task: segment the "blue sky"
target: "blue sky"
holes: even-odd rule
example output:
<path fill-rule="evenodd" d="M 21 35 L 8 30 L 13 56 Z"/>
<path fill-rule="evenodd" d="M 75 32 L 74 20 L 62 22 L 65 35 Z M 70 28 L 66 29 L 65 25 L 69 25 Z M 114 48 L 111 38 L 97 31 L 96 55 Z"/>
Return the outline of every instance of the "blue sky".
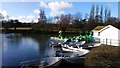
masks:
<path fill-rule="evenodd" d="M 78 12 L 80 12 L 84 15 L 86 13 L 88 13 L 89 15 L 92 6 L 94 3 L 95 7 L 98 3 L 99 7 L 99 11 L 100 10 L 100 6 L 103 5 L 103 9 L 105 9 L 105 7 L 109 7 L 111 10 L 111 16 L 116 17 L 118 17 L 118 2 L 70 2 L 58 1 L 60 2 L 56 1 L 52 1 L 54 2 L 3 2 L 2 5 L 2 10 L 0 10 L 1 14 L 2 12 L 4 16 L 7 16 L 8 14 L 9 18 L 13 19 L 17 19 L 21 21 L 26 21 L 28 22 L 32 20 L 37 21 L 39 11 L 39 9 L 43 9 L 44 7 L 45 12 L 47 17 L 54 16 L 62 14 L 67 14 L 69 13 L 74 14 Z M 104 14 L 104 11 L 103 12 Z"/>
<path fill-rule="evenodd" d="M 62 1 L 71 2 L 118 2 L 120 0 L 57 0 L 58 1 Z M 6 2 L 39 2 L 40 0 L 1 0 L 1 1 Z M 41 0 L 42 1 L 46 2 L 57 1 L 55 0 Z"/>

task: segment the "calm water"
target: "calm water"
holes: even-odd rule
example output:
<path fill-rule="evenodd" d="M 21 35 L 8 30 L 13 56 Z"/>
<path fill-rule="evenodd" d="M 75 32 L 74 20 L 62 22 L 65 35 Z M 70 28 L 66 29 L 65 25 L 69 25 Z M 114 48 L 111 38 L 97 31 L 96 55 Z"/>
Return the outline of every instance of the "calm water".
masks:
<path fill-rule="evenodd" d="M 0 38 L 2 38 L 2 43 L 0 42 L 1 47 L 2 45 L 2 62 L 3 66 L 16 66 L 20 64 L 20 62 L 32 60 L 37 59 L 39 59 L 46 56 L 54 56 L 55 54 L 55 50 L 53 48 L 49 47 L 50 39 L 50 35 L 46 34 L 36 34 L 26 35 L 16 34 L 10 33 L 12 34 L 0 34 Z M 12 37 L 10 36 L 14 36 L 17 35 L 17 37 Z"/>

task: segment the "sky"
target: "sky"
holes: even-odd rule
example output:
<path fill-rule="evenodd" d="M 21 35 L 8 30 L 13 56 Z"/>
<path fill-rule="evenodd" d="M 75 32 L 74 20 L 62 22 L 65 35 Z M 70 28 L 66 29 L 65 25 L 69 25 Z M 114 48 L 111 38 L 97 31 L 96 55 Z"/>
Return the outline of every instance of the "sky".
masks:
<path fill-rule="evenodd" d="M 120 0 L 58 0 L 57 1 L 61 1 L 72 2 L 109 2 L 107 1 L 112 2 L 118 2 Z M 40 0 L 1 0 L 1 1 L 6 2 L 39 2 Z M 47 2 L 55 1 L 57 0 L 41 0 L 42 1 Z"/>
<path fill-rule="evenodd" d="M 71 13 L 69 14 L 74 14 L 78 12 L 82 13 L 83 14 L 83 18 L 85 13 L 91 14 L 90 13 L 90 11 L 93 4 L 96 6 L 97 5 L 99 6 L 99 10 L 100 10 L 100 6 L 103 5 L 103 10 L 106 8 L 104 7 L 108 7 L 111 11 L 111 16 L 114 17 L 118 17 L 118 3 L 117 1 L 109 2 L 105 1 L 107 2 L 82 2 L 77 1 L 79 2 L 71 2 L 67 1 L 69 2 L 63 1 L 49 1 L 47 2 L 43 1 L 45 2 L 41 1 L 31 2 L 24 0 L 18 2 L 9 0 L 5 1 L 7 0 L 2 0 L 5 2 L 1 2 L 0 7 L 1 5 L 0 13 L 2 13 L 2 15 L 6 17 L 7 16 L 9 16 L 9 19 L 17 19 L 21 22 L 31 22 L 33 19 L 36 23 L 38 21 L 39 13 L 40 13 L 39 9 L 44 9 L 45 13 L 47 17 L 52 17 L 62 14 L 66 14 Z M 104 13 L 104 11 L 102 12 Z"/>

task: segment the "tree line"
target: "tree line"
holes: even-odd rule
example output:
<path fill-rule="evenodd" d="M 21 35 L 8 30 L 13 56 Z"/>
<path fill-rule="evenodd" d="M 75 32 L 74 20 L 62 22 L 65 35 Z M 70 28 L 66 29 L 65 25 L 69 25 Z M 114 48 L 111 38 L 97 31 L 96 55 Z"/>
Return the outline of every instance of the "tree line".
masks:
<path fill-rule="evenodd" d="M 39 14 L 38 23 L 34 23 L 32 20 L 31 23 L 23 23 L 18 21 L 20 20 L 13 20 L 5 21 L 1 21 L 3 25 L 3 27 L 7 28 L 10 27 L 31 27 L 36 28 L 37 25 L 39 29 L 40 28 L 46 28 L 50 26 L 45 27 L 47 26 L 44 25 L 54 24 L 53 25 L 55 24 L 60 26 L 58 27 L 63 31 L 67 31 L 65 30 L 69 27 L 67 26 L 71 26 L 71 28 L 78 29 L 87 30 L 89 31 L 93 29 L 97 26 L 101 26 L 102 24 L 102 26 L 107 25 L 120 25 L 120 23 L 118 19 L 119 18 L 113 17 L 111 17 L 111 10 L 107 8 L 109 7 L 105 7 L 105 9 L 103 9 L 103 5 L 102 4 L 99 8 L 99 5 L 96 5 L 95 7 L 94 3 L 91 8 L 90 14 L 87 13 L 83 14 L 80 12 L 75 13 L 77 14 L 62 14 L 58 16 L 46 18 L 46 15 L 44 10 L 42 9 L 40 9 L 41 13 Z M 0 19 L 2 19 L 5 17 L 2 17 L 1 13 L 0 15 Z M 55 27 L 54 25 L 53 27 Z M 43 26 L 40 26 L 41 25 Z"/>

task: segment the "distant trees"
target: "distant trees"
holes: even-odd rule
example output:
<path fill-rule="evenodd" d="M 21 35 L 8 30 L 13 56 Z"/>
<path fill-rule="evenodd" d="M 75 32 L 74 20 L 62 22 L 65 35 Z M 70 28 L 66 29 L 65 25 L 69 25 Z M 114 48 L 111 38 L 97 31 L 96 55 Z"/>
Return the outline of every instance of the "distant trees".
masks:
<path fill-rule="evenodd" d="M 105 10 L 104 10 L 104 17 L 103 17 L 103 5 L 101 5 L 100 14 L 99 14 L 99 5 L 96 5 L 96 15 L 94 14 L 95 10 L 94 10 L 95 8 L 94 4 L 93 4 L 90 12 L 90 17 L 89 18 L 88 24 L 89 22 L 92 22 L 95 21 L 96 23 L 103 23 L 103 20 L 104 20 L 105 23 L 107 22 L 107 19 L 111 17 L 111 10 L 110 9 L 108 9 L 108 7 L 105 7 Z M 103 19 L 104 18 L 104 19 Z"/>
<path fill-rule="evenodd" d="M 59 24 L 62 31 L 64 32 L 67 28 L 68 24 L 69 26 L 70 20 L 71 19 L 69 14 L 65 15 L 62 14 L 59 19 L 57 23 Z"/>
<path fill-rule="evenodd" d="M 109 9 L 107 14 L 107 18 L 110 18 L 111 16 L 111 10 Z"/>
<path fill-rule="evenodd" d="M 55 27 L 57 31 L 58 30 L 60 29 L 64 32 L 68 29 L 73 28 L 78 30 L 76 31 L 83 30 L 88 30 L 88 31 L 93 29 L 97 26 L 101 25 L 116 24 L 118 21 L 119 20 L 115 17 L 111 17 L 111 10 L 107 8 L 109 7 L 105 7 L 104 11 L 103 9 L 103 5 L 102 4 L 99 8 L 99 5 L 96 5 L 95 7 L 94 3 L 91 8 L 91 10 L 89 14 L 88 13 L 82 14 L 81 12 L 77 12 L 74 14 L 62 14 L 58 16 L 52 17 L 47 18 L 44 10 L 42 9 L 40 9 L 39 17 L 38 19 L 38 23 L 34 24 L 36 25 L 34 27 L 32 22 L 32 24 L 30 23 L 24 23 L 24 24 L 20 22 L 18 21 L 20 20 L 7 20 L 2 22 L 4 22 L 4 26 L 7 28 L 12 27 L 31 27 L 31 26 L 42 31 L 42 30 L 45 31 L 49 30 L 49 28 L 51 28 L 52 27 L 47 25 L 51 24 L 49 25 L 54 25 L 53 24 L 57 27 Z M 0 20 L 2 20 L 4 18 L 0 12 Z M 7 18 L 9 18 L 9 16 L 4 17 Z M 54 27 L 52 26 L 53 28 L 54 30 Z M 37 28 L 36 26 L 37 24 Z M 48 28 L 46 27 L 50 27 Z"/>
<path fill-rule="evenodd" d="M 84 28 L 84 29 L 89 31 L 93 29 L 97 26 L 97 24 L 94 20 L 92 21 L 91 21 L 87 23 L 86 24 Z"/>
<path fill-rule="evenodd" d="M 100 16 L 100 21 L 103 22 L 103 5 L 101 5 Z"/>
<path fill-rule="evenodd" d="M 96 9 L 96 17 L 98 15 L 99 11 L 99 6 L 97 4 Z"/>
<path fill-rule="evenodd" d="M 118 19 L 115 17 L 111 17 L 111 10 L 109 9 L 107 8 L 109 7 L 105 7 L 104 11 L 104 15 L 103 12 L 103 5 L 101 5 L 101 9 L 99 10 L 99 6 L 100 5 L 96 5 L 96 15 L 93 13 L 95 12 L 95 8 L 94 4 L 93 4 L 91 9 L 89 18 L 88 22 L 85 26 L 85 29 L 90 29 L 90 30 L 99 25 L 104 25 L 113 24 L 118 22 Z M 99 12 L 99 11 L 100 11 L 100 15 Z"/>
<path fill-rule="evenodd" d="M 100 18 L 100 15 L 98 14 L 99 12 L 99 6 L 97 4 L 96 8 L 96 12 L 95 21 L 98 22 L 99 22 Z"/>
<path fill-rule="evenodd" d="M 38 23 L 42 23 L 42 24 L 47 22 L 46 15 L 45 16 L 45 11 L 41 9 L 40 10 L 39 17 L 41 18 L 38 18 Z"/>
<path fill-rule="evenodd" d="M 91 9 L 89 18 L 88 22 L 85 26 L 86 31 L 87 30 L 90 30 L 94 28 L 95 26 L 95 21 L 94 17 L 95 19 L 94 15 L 95 17 L 94 10 L 95 12 L 95 7 L 94 4 L 93 4 Z M 97 10 L 96 14 L 98 14 L 98 6 L 96 9 Z"/>
<path fill-rule="evenodd" d="M 73 27 L 77 29 L 78 32 L 79 29 L 83 29 L 84 27 L 84 23 L 81 23 L 84 21 L 80 20 L 82 21 L 76 20 L 75 20 L 73 24 L 75 26 Z"/>
<path fill-rule="evenodd" d="M 81 12 L 77 12 L 77 13 L 73 15 L 73 19 L 75 20 L 79 20 L 78 21 L 82 20 L 82 13 Z"/>
<path fill-rule="evenodd" d="M 115 17 L 109 17 L 107 20 L 106 24 L 113 24 L 118 22 L 118 19 Z"/>
<path fill-rule="evenodd" d="M 89 14 L 87 13 L 84 14 L 84 19 L 85 21 L 88 20 L 89 16 Z"/>
<path fill-rule="evenodd" d="M 20 20 L 17 19 L 15 20 L 14 21 L 14 27 L 22 27 L 22 23 L 18 21 Z"/>
<path fill-rule="evenodd" d="M 108 11 L 106 6 L 104 13 L 105 13 L 105 23 L 107 20 L 107 13 Z"/>
<path fill-rule="evenodd" d="M 2 14 L 2 13 L 0 13 L 0 21 L 5 18 L 4 17 Z"/>
<path fill-rule="evenodd" d="M 47 23 L 53 23 L 54 18 L 53 17 L 49 17 L 47 20 Z"/>
<path fill-rule="evenodd" d="M 107 23 L 109 18 L 111 18 L 111 10 L 109 8 L 109 11 L 107 7 L 106 7 L 104 12 L 105 14 L 105 23 Z"/>
<path fill-rule="evenodd" d="M 67 25 L 72 24 L 76 29 L 83 28 L 87 30 L 91 30 L 97 26 L 100 25 L 104 25 L 113 23 L 117 22 L 117 18 L 113 17 L 111 17 L 111 10 L 109 9 L 108 11 L 108 7 L 105 7 L 104 12 L 103 11 L 103 6 L 102 4 L 99 9 L 99 4 L 98 6 L 97 4 L 96 7 L 93 3 L 90 13 L 91 14 L 85 13 L 83 18 L 83 14 L 80 12 L 78 12 L 72 15 L 73 14 L 65 14 L 67 15 L 61 14 L 63 15 L 54 17 L 54 21 L 58 23 L 56 24 L 59 24 L 61 29 L 64 31 L 67 29 Z"/>
<path fill-rule="evenodd" d="M 92 8 L 90 12 L 89 22 L 93 22 L 94 20 L 94 5 L 93 3 Z"/>

